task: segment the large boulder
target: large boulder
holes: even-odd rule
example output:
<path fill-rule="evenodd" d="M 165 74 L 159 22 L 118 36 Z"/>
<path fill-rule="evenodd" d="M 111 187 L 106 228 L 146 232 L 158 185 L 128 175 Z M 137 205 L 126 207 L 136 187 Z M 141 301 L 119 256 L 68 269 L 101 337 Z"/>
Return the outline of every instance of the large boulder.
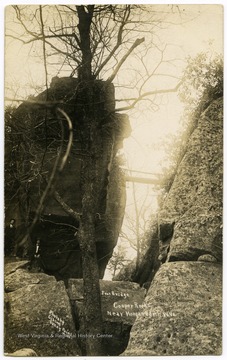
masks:
<path fill-rule="evenodd" d="M 128 343 L 131 328 L 138 314 L 144 306 L 142 305 L 145 295 L 145 290 L 136 283 L 119 281 L 108 281 L 100 280 L 102 308 L 102 316 L 104 324 L 103 334 L 101 334 L 107 355 L 116 356 L 122 353 L 125 349 Z M 69 279 L 68 292 L 74 311 L 75 317 L 79 319 L 79 328 L 78 335 L 81 341 L 81 346 L 83 347 L 86 334 L 83 322 L 84 315 L 83 294 L 83 279 Z"/>
<path fill-rule="evenodd" d="M 28 266 L 30 262 L 27 260 L 17 261 L 17 259 L 11 259 L 9 262 L 5 262 L 4 271 L 5 276 L 12 274 L 18 269 L 26 268 Z"/>
<path fill-rule="evenodd" d="M 32 272 L 28 270 L 29 264 L 25 261 L 5 264 L 5 353 L 10 356 L 15 353 L 31 354 L 26 349 L 30 349 L 39 356 L 73 356 L 86 354 L 85 347 L 86 332 L 84 324 L 84 292 L 82 279 L 70 279 L 66 282 L 58 281 L 53 277 L 40 272 Z M 99 336 L 103 339 L 106 354 L 112 356 L 121 354 L 127 347 L 131 328 L 138 314 L 143 308 L 143 302 L 146 291 L 135 283 L 100 280 L 102 307 L 102 315 L 104 324 L 103 331 Z M 26 357 L 35 355 L 22 355 Z"/>
<path fill-rule="evenodd" d="M 5 291 L 8 293 L 12 292 L 27 286 L 28 284 L 30 285 L 51 283 L 56 280 L 53 276 L 49 276 L 43 273 L 32 273 L 34 274 L 29 273 L 26 269 L 21 269 L 19 268 L 14 272 L 6 276 L 5 277 Z"/>
<path fill-rule="evenodd" d="M 164 247 L 166 246 L 168 252 L 167 261 L 173 261 L 179 260 L 196 261 L 200 255 L 209 254 L 213 256 L 220 262 L 222 261 L 222 218 L 223 176 L 223 99 L 219 98 L 211 103 L 199 118 L 198 123 L 188 142 L 185 154 L 179 166 L 172 186 L 165 200 L 159 215 L 159 229 L 160 239 Z"/>
<path fill-rule="evenodd" d="M 82 207 L 83 162 L 86 157 L 90 155 L 86 148 L 85 123 L 84 117 L 87 109 L 87 86 L 74 78 L 66 77 L 62 78 L 54 77 L 49 89 L 21 104 L 13 113 L 11 117 L 12 127 L 18 126 L 17 132 L 21 134 L 15 142 L 14 130 L 7 135 L 7 167 L 14 170 L 6 174 L 10 180 L 14 173 L 19 174 L 15 186 L 26 178 L 29 191 L 23 194 L 16 189 L 6 188 L 6 254 L 11 253 L 15 239 L 17 256 L 22 257 L 35 251 L 37 242 L 40 244 L 40 266 L 48 273 L 55 276 L 59 279 L 82 278 L 81 252 L 78 239 L 79 215 L 75 219 L 69 209 L 80 214 Z M 98 166 L 100 177 L 100 195 L 97 202 L 95 230 L 96 246 L 100 277 L 104 276 L 105 269 L 117 242 L 124 214 L 126 200 L 125 179 L 119 164 L 117 153 L 122 146 L 124 138 L 129 136 L 131 130 L 127 114 L 116 114 L 115 109 L 114 85 L 110 83 L 96 79 L 89 88 L 93 88 L 94 120 L 97 124 L 97 132 L 101 140 L 97 142 Z M 30 225 L 24 219 L 34 219 L 41 196 L 45 193 L 48 179 L 52 176 L 52 171 L 55 166 L 56 156 L 63 149 L 62 157 L 66 147 L 68 136 L 68 129 L 64 120 L 61 127 L 60 116 L 53 115 L 53 110 L 40 105 L 48 99 L 58 104 L 71 120 L 73 131 L 73 144 L 62 173 L 58 175 L 53 188 L 58 192 L 52 192 L 47 196 L 41 216 L 30 234 L 31 242 L 28 249 L 21 241 Z M 15 229 L 10 229 L 10 223 L 13 219 L 15 223 Z M 29 138 L 28 149 L 22 144 L 26 143 Z M 64 128 L 64 141 L 62 144 L 63 126 Z M 18 161 L 14 162 L 15 152 Z"/>
<path fill-rule="evenodd" d="M 147 296 L 143 304 L 144 308 L 138 316 L 132 328 L 129 345 L 123 355 L 172 355 L 221 355 L 222 325 L 222 227 L 223 171 L 223 101 L 222 97 L 211 102 L 195 121 L 196 125 L 191 135 L 171 187 L 163 202 L 158 221 L 159 251 L 159 260 L 162 264 L 151 283 Z"/>
<path fill-rule="evenodd" d="M 124 354 L 125 356 L 170 355 L 168 356 L 193 355 L 220 355 L 222 350 L 222 267 L 218 264 L 207 262 L 181 262 L 176 262 L 166 263 L 161 266 L 153 281 L 143 304 L 144 307 L 138 315 L 135 323 L 132 328 L 128 347 Z"/>
<path fill-rule="evenodd" d="M 31 348 L 40 356 L 61 356 L 72 355 L 70 356 L 80 355 L 80 350 L 77 344 L 77 340 L 75 326 L 72 316 L 70 303 L 63 281 L 56 282 L 55 278 L 41 273 L 29 273 L 26 269 L 19 269 L 20 263 L 18 262 L 12 271 L 13 266 L 8 264 L 7 268 L 10 273 L 5 275 L 5 289 L 6 293 L 5 300 L 5 353 L 12 353 L 22 348 Z M 24 262 L 20 262 L 22 267 L 24 266 Z"/>

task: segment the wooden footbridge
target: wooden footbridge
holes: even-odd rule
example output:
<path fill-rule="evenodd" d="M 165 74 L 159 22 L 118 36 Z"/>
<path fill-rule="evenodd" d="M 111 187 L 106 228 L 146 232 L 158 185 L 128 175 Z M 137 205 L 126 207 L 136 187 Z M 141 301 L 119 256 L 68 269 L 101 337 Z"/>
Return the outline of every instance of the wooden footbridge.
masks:
<path fill-rule="evenodd" d="M 125 178 L 127 182 L 141 183 L 144 184 L 160 185 L 161 183 L 161 174 L 145 172 L 136 170 L 133 170 L 125 168 L 122 167 L 122 168 L 125 172 Z"/>

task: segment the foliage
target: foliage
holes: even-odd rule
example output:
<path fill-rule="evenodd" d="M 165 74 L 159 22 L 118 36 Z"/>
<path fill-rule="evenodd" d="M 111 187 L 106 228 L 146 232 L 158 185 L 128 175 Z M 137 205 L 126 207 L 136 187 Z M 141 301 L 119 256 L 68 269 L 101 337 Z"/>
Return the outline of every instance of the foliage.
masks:
<path fill-rule="evenodd" d="M 168 192 L 173 182 L 178 166 L 185 154 L 187 147 L 188 140 L 196 127 L 201 114 L 212 101 L 223 95 L 223 59 L 221 55 L 217 55 L 213 58 L 207 53 L 200 53 L 194 58 L 188 57 L 188 65 L 187 65 L 184 72 L 182 85 L 179 91 L 179 96 L 182 102 L 184 102 L 185 106 L 184 112 L 182 118 L 182 127 L 177 134 L 172 135 L 160 146 L 164 147 L 168 156 L 168 161 L 169 165 L 163 169 L 164 173 L 162 179 L 163 186 L 166 192 Z"/>
<path fill-rule="evenodd" d="M 208 53 L 203 52 L 198 54 L 195 58 L 189 57 L 187 61 L 188 63 L 183 75 L 183 84 L 180 89 L 179 95 L 181 100 L 185 103 L 186 107 L 190 109 L 190 111 L 202 106 L 202 112 L 208 103 L 217 98 L 223 94 L 223 58 L 220 54 L 213 57 Z"/>

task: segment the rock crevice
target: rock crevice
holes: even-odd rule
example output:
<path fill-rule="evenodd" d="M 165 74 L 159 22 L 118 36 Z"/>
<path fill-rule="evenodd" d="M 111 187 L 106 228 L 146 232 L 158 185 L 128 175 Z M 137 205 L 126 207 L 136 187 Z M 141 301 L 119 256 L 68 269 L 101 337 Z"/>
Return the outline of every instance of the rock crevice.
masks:
<path fill-rule="evenodd" d="M 223 98 L 220 97 L 210 103 L 200 117 L 194 130 L 189 138 L 186 150 L 177 170 L 175 178 L 160 210 L 158 219 L 159 249 L 159 260 L 162 265 L 156 273 L 144 302 L 148 306 L 140 314 L 132 328 L 128 348 L 123 354 L 129 356 L 146 355 L 220 355 L 222 351 L 222 226 L 223 170 Z M 149 263 L 145 266 L 149 268 Z"/>
<path fill-rule="evenodd" d="M 66 283 L 57 280 L 52 276 L 41 273 L 32 273 L 25 269 L 25 261 L 5 264 L 5 354 L 12 354 L 20 350 L 24 353 L 31 353 L 23 350 L 29 348 L 39 356 L 69 356 L 86 355 L 85 342 L 87 334 L 83 322 L 84 316 L 83 279 L 71 279 Z M 103 344 L 106 354 L 112 356 L 120 355 L 127 347 L 131 328 L 136 319 L 137 315 L 141 309 L 145 294 L 144 290 L 134 283 L 100 280 L 102 307 L 102 314 L 104 327 L 103 333 L 98 335 L 103 338 Z"/>

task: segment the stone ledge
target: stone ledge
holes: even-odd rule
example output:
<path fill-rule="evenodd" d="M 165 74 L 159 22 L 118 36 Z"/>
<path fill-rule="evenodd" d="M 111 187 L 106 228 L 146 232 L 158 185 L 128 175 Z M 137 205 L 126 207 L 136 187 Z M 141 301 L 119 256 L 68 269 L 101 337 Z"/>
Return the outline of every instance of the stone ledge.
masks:
<path fill-rule="evenodd" d="M 207 262 L 173 262 L 163 264 L 157 273 L 152 283 L 144 303 L 148 307 L 142 311 L 132 327 L 129 344 L 123 356 L 142 355 L 147 356 L 148 354 L 157 356 L 162 355 L 176 356 L 187 355 L 221 355 L 222 327 L 222 267 L 218 264 Z"/>

